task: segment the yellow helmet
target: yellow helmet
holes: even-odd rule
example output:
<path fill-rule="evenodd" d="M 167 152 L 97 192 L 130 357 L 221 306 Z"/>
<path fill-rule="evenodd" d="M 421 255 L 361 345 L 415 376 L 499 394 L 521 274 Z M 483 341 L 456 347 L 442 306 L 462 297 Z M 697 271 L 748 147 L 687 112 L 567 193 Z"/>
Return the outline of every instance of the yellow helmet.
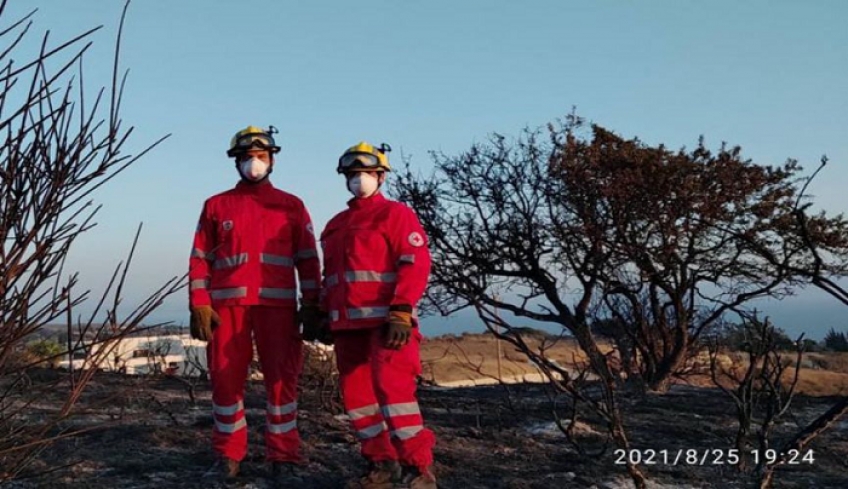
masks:
<path fill-rule="evenodd" d="M 258 147 L 260 149 L 269 151 L 274 154 L 280 151 L 280 147 L 276 145 L 275 141 L 272 135 L 279 132 L 274 126 L 269 126 L 269 130 L 264 130 L 256 126 L 251 126 L 239 131 L 231 138 L 230 147 L 226 154 L 230 157 L 234 157 L 249 150 L 254 147 Z"/>
<path fill-rule="evenodd" d="M 382 143 L 378 148 L 366 142 L 362 141 L 346 150 L 342 155 L 339 160 L 336 172 L 341 173 L 349 171 L 368 171 L 372 170 L 385 171 L 391 171 L 388 158 L 388 153 L 392 150 L 388 144 Z"/>

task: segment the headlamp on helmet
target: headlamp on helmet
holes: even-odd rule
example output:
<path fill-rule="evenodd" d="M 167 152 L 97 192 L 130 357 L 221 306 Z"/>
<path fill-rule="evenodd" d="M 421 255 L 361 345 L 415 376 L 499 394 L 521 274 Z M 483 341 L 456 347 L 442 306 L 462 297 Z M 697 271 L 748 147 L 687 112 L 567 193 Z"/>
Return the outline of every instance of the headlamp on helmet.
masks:
<path fill-rule="evenodd" d="M 350 171 L 392 171 L 388 161 L 388 153 L 392 150 L 388 144 L 384 143 L 377 147 L 365 142 L 361 142 L 347 149 L 340 158 L 337 167 L 337 172 L 342 173 Z"/>
<path fill-rule="evenodd" d="M 278 153 L 280 148 L 276 143 L 272 135 L 279 132 L 274 126 L 270 126 L 266 131 L 256 126 L 248 126 L 248 127 L 236 133 L 231 140 L 230 147 L 226 154 L 230 157 L 236 157 L 254 148 L 262 150 L 268 151 L 272 154 Z"/>

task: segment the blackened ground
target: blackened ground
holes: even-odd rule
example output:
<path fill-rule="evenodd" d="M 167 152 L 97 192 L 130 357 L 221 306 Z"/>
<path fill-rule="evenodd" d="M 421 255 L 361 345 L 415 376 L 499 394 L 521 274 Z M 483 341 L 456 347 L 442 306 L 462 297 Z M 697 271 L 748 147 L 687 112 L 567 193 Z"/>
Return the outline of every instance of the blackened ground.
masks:
<path fill-rule="evenodd" d="M 245 407 L 250 430 L 249 456 L 243 464 L 244 473 L 238 482 L 227 485 L 203 476 L 213 461 L 209 445 L 211 430 L 211 395 L 205 382 L 196 383 L 193 404 L 185 384 L 174 379 L 142 380 L 102 373 L 79 404 L 79 414 L 66 423 L 65 428 L 98 428 L 94 431 L 59 443 L 43 453 L 24 475 L 34 477 L 11 483 L 8 487 L 125 488 L 213 488 L 218 487 L 277 488 L 269 479 L 263 459 L 264 394 L 260 383 L 249 383 Z M 605 444 L 602 427 L 588 415 L 575 425 L 575 432 L 586 454 L 582 454 L 553 426 L 554 412 L 564 415 L 568 405 L 563 398 L 552 399 L 543 386 L 524 385 L 507 388 L 498 386 L 449 389 L 421 386 L 420 397 L 427 424 L 437 434 L 436 468 L 441 488 L 471 489 L 482 488 L 538 489 L 545 488 L 589 488 L 608 489 L 629 487 L 624 466 L 615 462 L 622 457 Z M 669 459 L 680 450 L 728 450 L 735 431 L 732 404 L 717 390 L 676 385 L 667 395 L 623 395 L 623 408 L 634 450 L 664 452 Z M 343 487 L 345 481 L 364 471 L 357 444 L 340 412 L 332 412 L 332 397 L 307 391 L 301 397 L 299 425 L 309 463 L 302 472 L 304 489 Z M 813 444 L 815 461 L 778 469 L 775 488 L 848 488 L 848 423 L 844 421 Z M 643 466 L 653 488 L 750 488 L 750 483 L 733 466 L 716 464 L 716 456 L 710 456 L 704 466 L 665 462 L 659 454 L 652 465 Z M 801 425 L 827 409 L 833 399 L 798 397 L 788 421 L 777 428 L 774 447 Z M 30 411 L 37 417 L 62 398 L 58 391 L 56 400 L 44 399 Z"/>

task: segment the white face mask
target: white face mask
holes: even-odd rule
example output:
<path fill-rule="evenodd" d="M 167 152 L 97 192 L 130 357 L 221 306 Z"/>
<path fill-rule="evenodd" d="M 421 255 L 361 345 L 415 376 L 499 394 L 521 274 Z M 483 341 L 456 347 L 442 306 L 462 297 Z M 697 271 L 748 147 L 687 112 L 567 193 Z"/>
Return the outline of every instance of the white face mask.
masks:
<path fill-rule="evenodd" d="M 260 181 L 268 174 L 269 164 L 255 157 L 240 163 L 239 168 L 241 175 L 246 179 L 253 181 Z"/>
<path fill-rule="evenodd" d="M 349 191 L 356 197 L 364 198 L 369 197 L 375 193 L 379 186 L 379 175 L 373 175 L 363 172 L 358 172 L 347 180 L 347 186 Z"/>

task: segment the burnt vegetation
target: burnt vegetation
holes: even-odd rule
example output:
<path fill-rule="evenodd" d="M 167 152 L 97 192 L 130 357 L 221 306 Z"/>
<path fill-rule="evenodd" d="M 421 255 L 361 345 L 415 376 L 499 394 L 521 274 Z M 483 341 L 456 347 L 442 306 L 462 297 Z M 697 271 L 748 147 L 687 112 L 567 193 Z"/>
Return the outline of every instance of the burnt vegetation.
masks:
<path fill-rule="evenodd" d="M 179 279 L 170 279 L 127 314 L 119 317 L 117 311 L 138 234 L 126 261 L 118 266 L 90 316 L 82 317 L 74 311 L 89 298 L 89 291 L 80 288 L 78 274 L 64 269 L 67 256 L 79 236 L 93 228 L 98 209 L 92 193 L 131 165 L 158 142 L 133 157 L 123 149 L 133 129 L 122 124 L 120 109 L 124 80 L 119 76 L 117 42 L 111 87 L 90 94 L 83 82 L 83 59 L 91 44 L 88 40 L 98 29 L 89 30 L 70 40 L 54 42 L 46 32 L 34 57 L 29 59 L 18 53 L 34 33 L 33 12 L 9 23 L 6 18 L 6 1 L 1 1 L 0 14 L 4 26 L 0 32 L 0 160 L 0 469 L 0 483 L 20 476 L 52 443 L 89 431 L 90 427 L 75 428 L 67 423 L 99 365 L 107 359 L 116 340 L 142 328 L 142 321 L 170 294 L 180 289 Z M 92 337 L 101 347 L 96 358 L 89 358 L 89 369 L 69 372 L 62 378 L 40 376 L 36 367 L 83 350 L 81 338 Z M 34 351 L 27 348 L 34 335 L 50 324 L 65 323 L 67 343 L 61 346 L 44 342 Z M 117 392 L 100 400 L 107 405 L 122 395 Z M 41 402 L 49 396 L 54 402 L 47 407 Z M 58 391 L 64 394 L 57 400 L 53 394 Z"/>
<path fill-rule="evenodd" d="M 416 210 L 429 236 L 435 261 L 425 310 L 445 314 L 472 308 L 492 334 L 532 363 L 547 380 L 545 384 L 449 390 L 422 385 L 422 406 L 440 438 L 437 458 L 443 481 L 451 487 L 585 487 L 604 479 L 614 467 L 622 467 L 636 488 L 645 488 L 650 475 L 706 483 L 719 477 L 722 487 L 771 487 L 782 474 L 799 488 L 841 483 L 848 447 L 818 448 L 828 463 L 812 483 L 791 470 L 790 450 L 805 450 L 829 434 L 848 409 L 848 395 L 825 400 L 805 399 L 796 392 L 805 353 L 817 343 L 789 337 L 752 311 L 755 299 L 787 299 L 799 287 L 816 287 L 848 306 L 848 293 L 838 282 L 847 273 L 848 225 L 842 216 L 813 211 L 806 189 L 810 179 L 795 160 L 775 167 L 746 160 L 740 147 L 722 145 L 711 151 L 703 138 L 692 148 L 675 150 L 622 136 L 572 115 L 541 130 L 526 130 L 516 141 L 500 134 L 457 155 L 432 154 L 436 170 L 430 175 L 401 172 L 392 191 Z M 118 265 L 103 296 L 93 299 L 64 264 L 75 240 L 95 224 L 94 191 L 133 164 L 162 140 L 131 156 L 123 149 L 132 131 L 119 117 L 125 77 L 119 73 L 120 28 L 110 86 L 92 93 L 83 84 L 83 59 L 95 29 L 55 44 L 46 33 L 33 60 L 12 56 L 33 33 L 33 13 L 5 24 L 6 0 L 0 0 L 0 85 L 0 483 L 64 485 L 70 487 L 117 487 L 140 483 L 208 487 L 199 480 L 207 463 L 211 397 L 204 379 L 132 378 L 98 371 L 120 339 L 146 328 L 143 320 L 185 281 L 174 276 L 124 317 L 117 315 L 138 234 L 125 263 Z M 301 383 L 301 420 L 313 474 L 303 487 L 337 486 L 358 472 L 355 441 L 343 421 L 332 352 L 311 348 Z M 775 449 L 775 457 L 746 458 L 723 468 L 649 467 L 627 456 L 612 464 L 615 452 L 656 448 L 657 436 L 674 449 L 710 447 L 747 453 Z M 48 368 L 59 358 L 83 352 L 93 341 L 100 346 L 84 367 L 63 372 Z M 251 426 L 261 426 L 262 397 L 251 383 L 247 404 Z M 63 345 L 34 338 L 47 324 L 64 323 Z M 848 351 L 845 333 L 831 329 L 821 349 Z M 675 387 L 698 373 L 713 379 L 714 390 Z M 557 343 L 576 343 L 580 354 L 565 360 L 550 356 Z M 527 434 L 516 419 L 553 427 Z M 85 318 L 74 312 L 85 301 L 95 300 L 94 312 Z M 489 376 L 483 362 L 465 355 L 480 376 Z M 251 427 L 251 440 L 260 440 L 261 432 Z M 102 449 L 121 445 L 122 454 Z"/>
<path fill-rule="evenodd" d="M 743 159 L 741 148 L 722 144 L 716 152 L 708 149 L 702 137 L 693 149 L 674 150 L 623 137 L 573 114 L 543 130 L 526 130 L 516 141 L 498 134 L 458 155 L 432 154 L 436 169 L 429 175 L 414 174 L 408 167 L 395 184 L 394 192 L 416 209 L 430 238 L 435 263 L 428 296 L 430 310 L 445 314 L 472 307 L 490 331 L 522 352 L 547 375 L 554 390 L 572 400 L 571 425 L 576 422 L 577 406 L 586 406 L 607 431 L 614 446 L 625 450 L 633 445 L 622 410 L 622 391 L 666 393 L 674 380 L 693 374 L 709 342 L 727 330 L 731 317 L 750 314 L 752 301 L 765 297 L 784 299 L 800 286 L 817 286 L 844 302 L 844 292 L 835 280 L 844 275 L 848 248 L 848 229 L 842 215 L 810 214 L 811 198 L 804 193 L 809 179 L 794 159 L 775 167 Z M 740 439 L 749 439 L 752 411 L 765 412 L 758 444 L 769 447 L 769 427 L 789 408 L 795 383 L 785 383 L 785 367 L 774 329 L 752 329 L 759 345 L 748 349 L 752 370 L 737 380 L 736 390 L 725 388 L 740 412 Z M 575 340 L 587 357 L 583 370 L 565 367 L 545 354 L 545 348 L 531 348 L 521 327 L 530 320 Z M 763 488 L 771 483 L 774 465 L 760 465 L 752 476 Z M 646 487 L 643 467 L 627 462 L 627 469 L 636 487 Z M 758 395 L 739 395 L 755 389 Z M 794 363 L 800 364 L 801 348 Z"/>

